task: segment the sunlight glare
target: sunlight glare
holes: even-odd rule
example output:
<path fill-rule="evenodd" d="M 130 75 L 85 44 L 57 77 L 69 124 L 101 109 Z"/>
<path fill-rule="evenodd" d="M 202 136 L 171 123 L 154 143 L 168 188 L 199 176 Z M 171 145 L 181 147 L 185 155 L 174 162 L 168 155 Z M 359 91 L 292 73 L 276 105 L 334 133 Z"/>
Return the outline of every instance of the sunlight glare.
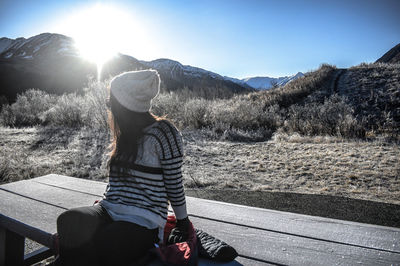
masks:
<path fill-rule="evenodd" d="M 61 31 L 72 37 L 79 52 L 82 57 L 96 64 L 98 74 L 100 74 L 103 64 L 114 56 L 119 52 L 123 52 L 128 46 L 132 49 L 144 51 L 147 44 L 146 37 L 139 22 L 134 20 L 133 16 L 113 6 L 109 6 L 101 4 L 100 4 L 81 10 L 68 18 L 60 27 Z"/>

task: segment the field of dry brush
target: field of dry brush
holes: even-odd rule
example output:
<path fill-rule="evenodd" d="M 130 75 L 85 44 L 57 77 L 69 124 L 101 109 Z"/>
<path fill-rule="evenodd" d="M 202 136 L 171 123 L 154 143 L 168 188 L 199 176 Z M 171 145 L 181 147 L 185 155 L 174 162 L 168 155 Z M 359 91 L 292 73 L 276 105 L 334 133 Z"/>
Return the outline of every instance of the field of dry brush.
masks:
<path fill-rule="evenodd" d="M 184 131 L 185 149 L 184 182 L 186 189 L 203 189 L 290 192 L 339 196 L 390 203 L 400 204 L 400 145 L 381 142 L 346 141 L 332 137 L 302 137 L 298 135 L 275 135 L 270 141 L 253 143 L 210 140 L 199 131 Z M 14 181 L 54 173 L 105 181 L 107 176 L 106 168 L 108 136 L 92 130 L 76 130 L 65 128 L 0 128 L 0 161 L 2 161 L 0 172 L 2 182 Z"/>

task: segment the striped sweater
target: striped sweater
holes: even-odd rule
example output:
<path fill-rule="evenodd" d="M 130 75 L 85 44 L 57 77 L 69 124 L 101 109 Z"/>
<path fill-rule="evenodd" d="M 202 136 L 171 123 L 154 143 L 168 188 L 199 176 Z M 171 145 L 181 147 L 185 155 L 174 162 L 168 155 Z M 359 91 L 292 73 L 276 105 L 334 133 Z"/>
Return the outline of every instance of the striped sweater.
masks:
<path fill-rule="evenodd" d="M 159 228 L 160 230 L 159 238 L 162 240 L 162 232 L 167 219 L 168 207 L 168 201 L 170 202 L 175 214 L 178 219 L 187 218 L 186 204 L 184 190 L 182 182 L 182 175 L 181 168 L 183 161 L 183 147 L 181 134 L 171 123 L 165 120 L 161 120 L 144 129 L 144 136 L 138 146 L 138 150 L 135 162 L 128 158 L 124 158 L 113 163 L 110 168 L 109 182 L 103 200 L 100 202 L 114 220 L 130 221 L 150 229 Z"/>

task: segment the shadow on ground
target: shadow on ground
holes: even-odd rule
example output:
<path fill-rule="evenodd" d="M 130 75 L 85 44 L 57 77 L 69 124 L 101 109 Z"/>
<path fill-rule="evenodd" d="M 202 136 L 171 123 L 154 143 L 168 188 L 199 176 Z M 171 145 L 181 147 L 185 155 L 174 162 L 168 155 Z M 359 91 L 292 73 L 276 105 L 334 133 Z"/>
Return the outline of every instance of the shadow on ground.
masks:
<path fill-rule="evenodd" d="M 201 190 L 185 189 L 186 195 L 189 196 L 238 204 L 276 210 L 310 215 L 344 220 L 385 226 L 400 227 L 400 205 L 377 202 L 336 196 L 313 194 L 305 194 L 286 192 L 243 191 L 233 190 Z"/>

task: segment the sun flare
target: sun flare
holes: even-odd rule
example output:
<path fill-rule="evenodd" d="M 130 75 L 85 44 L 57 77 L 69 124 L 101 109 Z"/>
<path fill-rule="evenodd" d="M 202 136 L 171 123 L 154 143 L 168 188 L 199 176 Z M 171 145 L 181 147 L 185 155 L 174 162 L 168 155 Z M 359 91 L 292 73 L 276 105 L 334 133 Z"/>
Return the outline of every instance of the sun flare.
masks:
<path fill-rule="evenodd" d="M 76 47 L 83 58 L 96 64 L 99 75 L 103 64 L 114 56 L 119 52 L 123 52 L 127 50 L 133 50 L 142 53 L 148 45 L 147 37 L 139 23 L 141 22 L 135 20 L 134 16 L 123 11 L 125 10 L 113 6 L 99 4 L 82 10 L 77 12 L 64 21 L 60 28 L 64 32 L 74 39 Z"/>

